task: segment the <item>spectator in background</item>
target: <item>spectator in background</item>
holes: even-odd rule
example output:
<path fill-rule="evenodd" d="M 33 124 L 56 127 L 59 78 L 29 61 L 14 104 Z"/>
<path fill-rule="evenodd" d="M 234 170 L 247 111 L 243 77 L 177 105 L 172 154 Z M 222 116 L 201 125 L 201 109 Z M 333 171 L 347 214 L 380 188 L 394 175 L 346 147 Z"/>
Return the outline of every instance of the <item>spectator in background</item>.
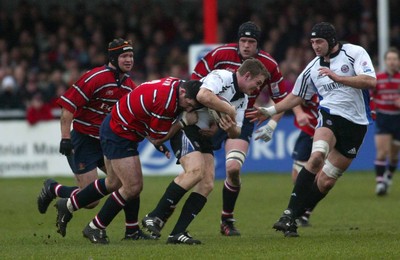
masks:
<path fill-rule="evenodd" d="M 42 121 L 46 121 L 54 119 L 54 117 L 52 114 L 52 110 L 50 104 L 44 102 L 42 94 L 38 91 L 32 98 L 30 101 L 28 107 L 27 105 L 26 118 L 27 120 L 30 125 L 34 125 L 39 122 Z"/>
<path fill-rule="evenodd" d="M 389 187 L 392 183 L 392 178 L 397 166 L 399 160 L 400 142 L 400 58 L 399 49 L 392 47 L 385 54 L 385 59 L 386 71 L 377 74 L 377 86 L 371 93 L 372 102 L 371 103 L 373 109 L 376 114 L 375 135 L 376 156 L 375 161 L 376 187 L 375 193 L 379 196 L 386 195 Z"/>
<path fill-rule="evenodd" d="M 8 75 L 3 78 L 3 79 L 1 83 L 0 96 L 0 109 L 24 109 L 25 107 L 21 99 L 21 96 L 18 89 L 16 82 L 13 76 L 9 75 Z"/>

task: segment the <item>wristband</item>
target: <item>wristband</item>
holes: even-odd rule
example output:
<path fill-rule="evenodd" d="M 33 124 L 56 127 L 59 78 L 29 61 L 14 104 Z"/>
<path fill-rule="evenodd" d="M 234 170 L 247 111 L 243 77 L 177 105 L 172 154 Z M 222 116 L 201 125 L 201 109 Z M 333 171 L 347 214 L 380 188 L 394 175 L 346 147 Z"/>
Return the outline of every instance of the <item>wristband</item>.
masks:
<path fill-rule="evenodd" d="M 277 122 L 276 121 L 271 119 L 267 124 L 272 130 L 276 130 L 275 129 L 277 125 Z"/>
<path fill-rule="evenodd" d="M 277 112 L 275 106 L 272 106 L 268 107 L 260 107 L 261 112 L 266 116 L 268 116 L 269 117 L 274 115 L 278 113 Z"/>

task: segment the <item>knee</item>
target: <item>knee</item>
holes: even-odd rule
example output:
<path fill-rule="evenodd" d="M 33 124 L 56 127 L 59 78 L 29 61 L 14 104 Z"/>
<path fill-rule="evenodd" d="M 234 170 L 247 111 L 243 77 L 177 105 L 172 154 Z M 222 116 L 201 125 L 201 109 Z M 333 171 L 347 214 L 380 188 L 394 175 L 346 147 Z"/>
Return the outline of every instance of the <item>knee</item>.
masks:
<path fill-rule="evenodd" d="M 208 195 L 208 194 L 212 192 L 214 188 L 214 182 L 212 181 L 205 181 L 207 182 L 203 182 L 202 185 L 202 189 L 203 193 Z"/>
<path fill-rule="evenodd" d="M 204 175 L 204 167 L 203 167 L 200 165 L 194 165 L 190 167 L 185 171 L 187 175 L 191 176 L 194 180 L 196 183 L 203 179 Z"/>
<path fill-rule="evenodd" d="M 123 187 L 124 191 L 124 193 L 127 197 L 127 199 L 131 199 L 135 198 L 139 196 L 143 188 L 143 184 L 142 182 L 138 182 L 129 185 L 125 187 Z"/>
<path fill-rule="evenodd" d="M 313 173 L 319 172 L 319 170 L 323 167 L 325 159 L 325 155 L 323 153 L 319 152 L 316 152 L 312 153 L 308 162 L 307 165 L 311 172 L 315 172 Z"/>
<path fill-rule="evenodd" d="M 321 174 L 323 175 L 319 177 L 318 182 L 318 186 L 321 192 L 326 194 L 327 193 L 335 186 L 337 179 L 330 177 L 325 174 Z"/>
<path fill-rule="evenodd" d="M 107 190 L 110 192 L 116 191 L 117 190 L 122 186 L 121 181 L 120 183 L 119 179 L 115 178 L 109 178 L 107 176 L 105 182 Z"/>

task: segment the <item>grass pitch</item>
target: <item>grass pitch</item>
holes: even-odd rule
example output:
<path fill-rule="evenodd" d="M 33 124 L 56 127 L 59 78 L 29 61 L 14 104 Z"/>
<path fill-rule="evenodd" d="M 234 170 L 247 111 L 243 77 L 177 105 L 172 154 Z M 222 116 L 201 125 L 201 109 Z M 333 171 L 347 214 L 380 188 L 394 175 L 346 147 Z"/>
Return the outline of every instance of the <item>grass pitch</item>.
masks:
<path fill-rule="evenodd" d="M 400 213 L 399 201 L 400 193 L 396 180 L 388 196 L 384 197 L 377 197 L 374 192 L 375 185 L 373 172 L 350 172 L 343 176 L 332 191 L 318 206 L 311 218 L 312 227 L 299 229 L 300 238 L 284 238 L 282 233 L 274 231 L 271 227 L 286 207 L 292 187 L 290 175 L 274 174 L 247 174 L 242 177 L 242 189 L 237 205 L 235 215 L 237 226 L 242 233 L 241 237 L 225 237 L 219 234 L 219 219 L 221 208 L 222 180 L 216 181 L 215 188 L 202 212 L 198 215 L 189 228 L 190 233 L 196 238 L 202 241 L 202 245 L 194 246 L 165 244 L 166 238 L 173 227 L 186 197 L 179 203 L 176 211 L 164 228 L 162 238 L 157 241 L 120 241 L 124 233 L 124 220 L 122 211 L 108 228 L 107 233 L 111 241 L 110 245 L 94 245 L 82 237 L 81 231 L 100 209 L 76 211 L 67 229 L 67 236 L 63 239 L 56 231 L 55 223 L 56 213 L 52 205 L 44 216 L 37 212 L 36 200 L 44 178 L 14 179 L 0 179 L 0 259 L 400 259 L 399 243 L 400 231 L 398 220 Z M 145 177 L 144 189 L 141 196 L 140 219 L 153 208 L 173 177 L 150 177 Z M 54 178 L 64 184 L 70 185 L 74 183 L 72 178 Z"/>

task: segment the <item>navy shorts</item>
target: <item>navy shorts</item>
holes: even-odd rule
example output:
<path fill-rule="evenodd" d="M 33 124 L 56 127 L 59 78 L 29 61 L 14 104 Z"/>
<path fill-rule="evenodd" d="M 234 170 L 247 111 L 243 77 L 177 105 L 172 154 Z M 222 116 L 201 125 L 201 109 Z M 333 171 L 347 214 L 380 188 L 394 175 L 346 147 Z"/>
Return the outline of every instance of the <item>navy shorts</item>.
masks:
<path fill-rule="evenodd" d="M 170 144 L 173 151 L 179 163 L 180 158 L 192 152 L 197 151 L 204 153 L 209 153 L 213 155 L 212 139 L 204 136 L 199 133 L 200 128 L 195 125 L 191 125 L 184 128 L 174 135 L 170 140 Z"/>
<path fill-rule="evenodd" d="M 318 120 L 318 127 L 322 126 L 331 129 L 335 136 L 337 141 L 334 148 L 347 158 L 355 158 L 358 152 L 367 131 L 367 125 L 362 125 L 356 124 L 340 116 L 330 114 L 323 110 L 319 110 L 320 114 Z"/>
<path fill-rule="evenodd" d="M 112 131 L 110 127 L 110 123 L 111 115 L 109 114 L 104 120 L 101 126 L 100 131 L 100 137 L 101 145 L 105 157 L 110 160 L 136 156 L 139 155 L 138 148 L 138 143 L 119 136 Z"/>
<path fill-rule="evenodd" d="M 377 112 L 375 123 L 375 134 L 388 134 L 392 135 L 393 139 L 399 141 L 400 141 L 400 115 L 390 115 Z"/>
<path fill-rule="evenodd" d="M 236 139 L 241 139 L 249 143 L 250 143 L 254 129 L 254 123 L 250 122 L 249 118 L 244 118 L 240 136 Z M 217 132 L 213 137 L 212 144 L 213 142 L 213 149 L 215 150 L 219 150 L 224 142 L 228 137 L 227 132 L 219 128 Z"/>
<path fill-rule="evenodd" d="M 82 133 L 72 130 L 71 133 L 71 141 L 73 145 L 74 149 L 74 153 L 67 157 L 68 162 L 70 167 L 74 174 L 83 174 L 88 172 L 98 167 L 100 168 L 104 166 L 104 161 L 103 154 L 100 143 L 98 139 Z"/>
<path fill-rule="evenodd" d="M 298 161 L 304 161 L 302 162 L 308 161 L 309 158 L 311 153 L 313 140 L 313 137 L 309 135 L 303 131 L 301 131 L 296 141 L 292 155 L 292 159 Z"/>

